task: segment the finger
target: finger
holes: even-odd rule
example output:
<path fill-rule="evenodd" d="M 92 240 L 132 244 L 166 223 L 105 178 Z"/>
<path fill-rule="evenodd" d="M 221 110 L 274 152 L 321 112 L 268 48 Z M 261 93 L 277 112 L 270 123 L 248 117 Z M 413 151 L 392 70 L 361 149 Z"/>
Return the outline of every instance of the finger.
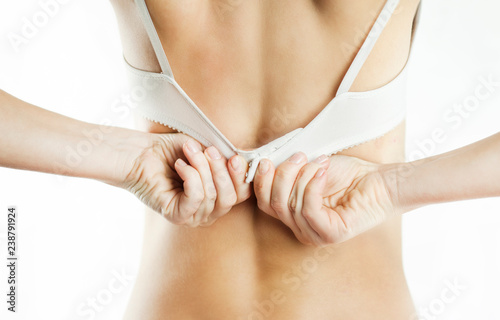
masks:
<path fill-rule="evenodd" d="M 210 215 L 209 220 L 215 220 L 228 212 L 236 202 L 237 198 L 237 195 L 232 181 L 227 168 L 227 161 L 213 145 L 205 150 L 205 154 L 209 162 L 210 168 L 217 194 L 214 210 Z"/>
<path fill-rule="evenodd" d="M 235 155 L 229 159 L 229 164 L 228 169 L 237 195 L 237 199 L 236 204 L 240 203 L 248 199 L 251 195 L 251 184 L 245 182 L 245 174 L 248 169 L 248 164 L 243 157 L 239 156 L 240 155 Z"/>
<path fill-rule="evenodd" d="M 204 198 L 204 192 L 201 178 L 197 170 L 187 164 L 182 159 L 178 159 L 174 164 L 176 171 L 181 179 L 183 180 L 183 192 L 178 193 L 176 196 L 176 201 L 171 202 L 161 213 L 171 222 L 177 224 L 182 224 L 192 220 L 193 216 L 198 210 Z"/>
<path fill-rule="evenodd" d="M 167 155 L 167 159 L 176 159 L 181 158 L 184 160 L 186 160 L 184 153 L 182 152 L 182 148 L 185 143 L 192 138 L 187 135 L 181 133 L 175 132 L 177 133 L 169 133 L 157 134 L 165 141 L 166 147 L 164 151 Z M 174 161 L 172 169 L 176 166 Z"/>
<path fill-rule="evenodd" d="M 330 157 L 323 154 L 323 155 L 320 156 L 313 161 L 311 161 L 319 165 L 325 169 L 326 170 L 327 170 L 330 164 Z"/>
<path fill-rule="evenodd" d="M 183 150 L 191 166 L 197 170 L 201 178 L 204 194 L 204 198 L 199 210 L 195 215 L 195 221 L 201 222 L 205 221 L 214 208 L 217 194 L 210 168 L 208 161 L 202 150 L 200 143 L 199 143 L 193 139 L 189 139 L 183 146 Z"/>
<path fill-rule="evenodd" d="M 323 206 L 322 202 L 323 198 L 323 194 L 322 194 L 327 178 L 324 170 L 320 169 L 312 180 L 308 184 L 305 189 L 303 199 L 302 215 L 308 223 L 311 228 L 318 234 L 322 242 L 321 244 L 331 244 L 336 240 L 335 229 L 332 220 L 337 215 L 326 210 Z"/>
<path fill-rule="evenodd" d="M 294 185 L 289 201 L 289 207 L 293 217 L 297 225 L 304 237 L 308 239 L 313 243 L 319 243 L 320 238 L 316 231 L 311 227 L 302 214 L 302 210 L 304 197 L 304 191 L 310 181 L 314 178 L 317 173 L 324 174 L 318 170 L 326 170 L 315 162 L 311 162 L 304 166 L 300 171 Z"/>
<path fill-rule="evenodd" d="M 305 189 L 307 185 L 321 167 L 326 170 L 329 166 L 330 161 L 327 161 L 330 159 L 326 155 L 322 155 L 313 161 L 301 168 L 296 181 L 293 187 L 289 201 L 289 207 L 298 226 L 302 231 L 303 233 L 307 233 L 311 236 L 317 236 L 317 234 L 308 224 L 301 214 L 304 194 Z"/>
<path fill-rule="evenodd" d="M 270 203 L 271 207 L 276 213 L 280 220 L 292 229 L 296 235 L 301 231 L 296 224 L 288 205 L 292 189 L 298 174 L 303 165 L 305 164 L 307 159 L 304 153 L 298 152 L 277 167 L 272 186 Z"/>
<path fill-rule="evenodd" d="M 279 218 L 271 207 L 270 203 L 272 187 L 275 169 L 271 161 L 267 159 L 262 159 L 259 163 L 254 179 L 253 183 L 254 191 L 257 201 L 258 206 L 260 210 L 272 216 L 277 219 Z"/>

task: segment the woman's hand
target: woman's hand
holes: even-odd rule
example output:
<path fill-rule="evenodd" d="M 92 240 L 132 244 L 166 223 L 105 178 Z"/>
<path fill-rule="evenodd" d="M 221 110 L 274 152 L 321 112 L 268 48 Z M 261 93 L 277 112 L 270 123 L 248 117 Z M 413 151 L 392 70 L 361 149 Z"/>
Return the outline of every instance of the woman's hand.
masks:
<path fill-rule="evenodd" d="M 274 170 L 271 161 L 265 160 L 261 161 L 254 182 L 254 189 L 260 209 L 285 223 L 294 233 L 298 240 L 305 244 L 323 245 L 337 243 L 347 240 L 381 223 L 390 217 L 396 214 L 395 206 L 388 188 L 386 180 L 380 170 L 381 166 L 348 156 L 334 156 L 330 157 L 322 156 L 307 164 L 305 154 L 297 153 Z"/>
<path fill-rule="evenodd" d="M 143 202 L 154 210 L 162 214 L 166 219 L 175 224 L 193 226 L 208 226 L 228 212 L 235 205 L 249 198 L 251 190 L 249 184 L 245 183 L 245 175 L 248 165 L 241 156 L 233 156 L 229 162 L 212 146 L 203 151 L 200 143 L 184 134 L 175 133 L 173 134 L 151 134 L 151 143 L 137 156 L 127 161 L 125 167 L 126 177 L 122 187 L 133 193 Z"/>
<path fill-rule="evenodd" d="M 217 150 L 211 146 L 203 151 L 199 143 L 183 134 L 155 134 L 115 127 L 95 125 L 66 117 L 29 104 L 0 90 L 0 166 L 95 179 L 111 185 L 121 187 L 132 192 L 147 205 L 174 223 L 194 226 L 210 224 L 230 210 L 232 206 L 250 197 L 250 186 L 244 181 L 247 164 L 241 156 L 232 156 L 229 167 L 225 158 L 217 155 Z"/>

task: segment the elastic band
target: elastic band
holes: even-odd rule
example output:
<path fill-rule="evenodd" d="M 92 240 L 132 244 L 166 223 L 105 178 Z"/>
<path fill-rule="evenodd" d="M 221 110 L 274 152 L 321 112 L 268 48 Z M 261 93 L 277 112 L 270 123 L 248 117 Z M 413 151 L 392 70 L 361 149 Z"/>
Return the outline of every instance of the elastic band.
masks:
<path fill-rule="evenodd" d="M 384 6 L 368 35 L 353 61 L 345 75 L 337 91 L 336 96 L 349 91 L 353 83 L 360 71 L 366 60 L 376 43 L 379 37 L 393 13 L 395 9 L 399 4 L 399 0 L 388 0 Z"/>
<path fill-rule="evenodd" d="M 163 73 L 173 78 L 173 74 L 171 68 L 164 50 L 161 43 L 160 39 L 156 30 L 145 1 L 146 0 L 135 0 L 135 3 L 139 11 L 141 19 L 142 20 L 159 63 Z"/>

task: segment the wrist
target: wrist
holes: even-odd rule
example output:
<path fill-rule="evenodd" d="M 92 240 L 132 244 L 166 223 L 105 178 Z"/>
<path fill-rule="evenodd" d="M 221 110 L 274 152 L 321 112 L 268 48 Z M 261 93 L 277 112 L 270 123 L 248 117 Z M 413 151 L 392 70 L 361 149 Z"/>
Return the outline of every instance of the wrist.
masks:
<path fill-rule="evenodd" d="M 147 148 L 151 145 L 151 138 L 152 134 L 149 133 L 116 127 L 95 126 L 93 129 L 96 137 L 100 137 L 101 142 L 95 146 L 95 152 L 92 152 L 90 157 L 84 162 L 82 167 L 86 168 L 85 177 L 92 178 L 114 186 L 121 187 L 125 181 L 135 159 Z"/>
<path fill-rule="evenodd" d="M 380 166 L 379 171 L 383 179 L 388 194 L 392 202 L 395 211 L 401 214 L 415 209 L 419 207 L 418 201 L 415 201 L 413 192 L 412 191 L 413 178 L 415 173 L 416 168 L 413 163 L 392 163 L 390 164 L 384 164 Z"/>

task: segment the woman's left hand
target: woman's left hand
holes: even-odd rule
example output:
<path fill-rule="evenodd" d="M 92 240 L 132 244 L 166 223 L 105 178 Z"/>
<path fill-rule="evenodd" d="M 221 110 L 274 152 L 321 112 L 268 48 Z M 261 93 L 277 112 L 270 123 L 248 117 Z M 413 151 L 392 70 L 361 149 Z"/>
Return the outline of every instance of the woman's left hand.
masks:
<path fill-rule="evenodd" d="M 380 170 L 381 165 L 364 161 L 357 158 L 339 155 L 330 157 L 322 156 L 308 164 L 304 153 L 297 153 L 275 169 L 271 161 L 265 159 L 260 162 L 254 182 L 254 189 L 259 208 L 266 213 L 280 220 L 292 230 L 299 241 L 305 244 L 324 245 L 342 242 L 378 225 L 390 217 L 396 214 L 397 210 L 386 180 Z"/>

